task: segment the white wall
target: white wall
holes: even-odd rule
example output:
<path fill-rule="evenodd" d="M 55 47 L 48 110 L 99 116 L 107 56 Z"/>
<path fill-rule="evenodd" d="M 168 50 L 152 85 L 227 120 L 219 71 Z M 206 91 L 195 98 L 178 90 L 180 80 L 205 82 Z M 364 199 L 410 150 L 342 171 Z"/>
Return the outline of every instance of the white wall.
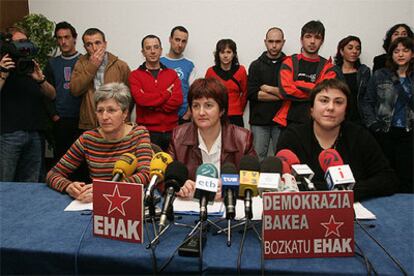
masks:
<path fill-rule="evenodd" d="M 232 38 L 237 44 L 240 63 L 247 66 L 264 51 L 263 41 L 266 30 L 273 26 L 281 27 L 285 33 L 286 42 L 284 50 L 287 54 L 297 53 L 300 48 L 300 29 L 308 20 L 319 19 L 324 23 L 326 30 L 325 42 L 320 52 L 321 55 L 326 57 L 335 55 L 338 40 L 350 34 L 356 35 L 361 38 L 363 45 L 362 62 L 371 67 L 373 57 L 382 52 L 382 40 L 387 29 L 396 23 L 404 22 L 414 28 L 414 1 L 410 0 L 258 0 L 108 0 L 29 0 L 29 9 L 31 13 L 41 13 L 51 20 L 57 22 L 65 20 L 74 25 L 78 32 L 78 50 L 84 52 L 81 39 L 82 34 L 88 27 L 97 27 L 106 33 L 109 50 L 127 62 L 133 70 L 143 62 L 140 43 L 143 36 L 151 33 L 158 35 L 162 41 L 165 53 L 169 50 L 168 39 L 171 28 L 177 25 L 183 25 L 188 28 L 190 35 L 186 55 L 195 62 L 199 76 L 203 76 L 207 68 L 213 64 L 213 52 L 217 41 L 222 38 Z"/>

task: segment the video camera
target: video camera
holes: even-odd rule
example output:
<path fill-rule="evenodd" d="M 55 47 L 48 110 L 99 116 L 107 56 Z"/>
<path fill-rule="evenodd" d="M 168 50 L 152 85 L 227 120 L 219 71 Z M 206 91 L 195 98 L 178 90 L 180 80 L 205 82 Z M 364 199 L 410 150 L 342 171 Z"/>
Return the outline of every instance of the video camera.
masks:
<path fill-rule="evenodd" d="M 12 34 L 0 33 L 0 57 L 2 57 L 7 54 L 8 54 L 15 64 L 15 68 L 13 70 L 18 74 L 24 74 L 24 75 L 32 73 L 34 70 L 35 65 L 32 59 L 33 59 L 36 54 L 38 50 L 34 43 L 29 40 L 19 41 L 12 41 Z M 0 68 L 1 70 L 5 70 L 4 68 Z"/>

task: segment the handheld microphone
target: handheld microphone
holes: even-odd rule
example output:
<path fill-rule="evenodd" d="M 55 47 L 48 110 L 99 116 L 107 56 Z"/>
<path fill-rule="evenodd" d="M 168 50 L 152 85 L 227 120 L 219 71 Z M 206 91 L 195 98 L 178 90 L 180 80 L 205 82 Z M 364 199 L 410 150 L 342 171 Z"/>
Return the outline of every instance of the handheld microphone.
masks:
<path fill-rule="evenodd" d="M 146 191 L 144 201 L 146 205 L 150 205 L 153 198 L 153 192 L 155 187 L 158 182 L 163 181 L 165 171 L 168 165 L 173 161 L 172 157 L 168 154 L 164 152 L 157 152 L 153 157 L 150 163 L 150 173 L 151 179 Z"/>
<path fill-rule="evenodd" d="M 175 199 L 175 193 L 180 191 L 181 188 L 184 184 L 188 177 L 188 170 L 186 166 L 182 163 L 178 161 L 174 161 L 169 164 L 166 170 L 165 175 L 165 186 L 164 201 L 161 213 L 159 224 L 159 232 L 161 232 L 166 226 L 167 217 L 171 220 L 168 216 L 173 216 L 173 203 Z"/>
<path fill-rule="evenodd" d="M 236 214 L 235 209 L 237 199 L 237 195 L 239 190 L 239 177 L 238 172 L 234 164 L 230 163 L 225 163 L 221 168 L 222 195 L 226 209 L 226 219 L 234 219 Z"/>
<path fill-rule="evenodd" d="M 258 195 L 257 184 L 258 186 L 260 165 L 257 157 L 246 155 L 241 158 L 239 168 L 240 166 L 240 182 L 239 197 L 244 198 L 245 210 L 245 216 L 247 219 L 251 219 L 253 215 L 252 212 L 252 197 L 253 197 Z"/>
<path fill-rule="evenodd" d="M 311 181 L 314 175 L 314 173 L 307 164 L 299 164 L 301 163 L 299 159 L 295 153 L 288 149 L 284 149 L 279 151 L 276 156 L 287 162 L 291 168 L 291 172 L 296 179 L 297 184 L 299 184 L 302 189 L 300 190 L 309 190 L 313 191 L 316 190 L 313 183 Z"/>
<path fill-rule="evenodd" d="M 218 190 L 218 170 L 213 164 L 207 163 L 199 166 L 196 171 L 196 187 L 194 198 L 199 200 L 200 204 L 200 220 L 204 222 L 207 218 L 207 204 L 214 201 L 214 197 Z"/>
<path fill-rule="evenodd" d="M 327 184 L 329 190 L 352 190 L 355 183 L 354 177 L 349 165 L 344 165 L 341 157 L 339 153 L 334 149 L 326 149 L 321 152 L 318 158 L 321 167 L 325 172 L 325 180 Z"/>
<path fill-rule="evenodd" d="M 113 176 L 111 181 L 115 182 L 119 182 L 120 181 L 124 178 L 132 175 L 136 169 L 137 165 L 137 159 L 134 154 L 128 153 L 123 153 L 119 158 L 116 162 L 115 161 L 114 168 L 112 174 Z"/>
<path fill-rule="evenodd" d="M 271 156 L 266 158 L 261 162 L 260 167 L 260 174 L 258 184 L 258 191 L 261 196 L 263 192 L 281 191 L 281 182 L 282 162 L 279 158 Z"/>
<path fill-rule="evenodd" d="M 288 173 L 284 173 L 282 176 L 282 185 L 281 191 L 286 192 L 299 192 L 299 190 L 296 179 L 292 174 Z"/>

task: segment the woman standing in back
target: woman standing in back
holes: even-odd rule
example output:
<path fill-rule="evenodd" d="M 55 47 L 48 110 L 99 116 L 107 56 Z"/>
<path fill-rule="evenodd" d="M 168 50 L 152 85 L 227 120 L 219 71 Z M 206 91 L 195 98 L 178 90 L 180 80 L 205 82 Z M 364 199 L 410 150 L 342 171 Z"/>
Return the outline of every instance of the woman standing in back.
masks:
<path fill-rule="evenodd" d="M 215 78 L 221 81 L 227 89 L 228 97 L 228 118 L 231 123 L 244 128 L 243 115 L 247 100 L 247 75 L 245 67 L 239 64 L 237 53 L 237 47 L 235 42 L 230 39 L 222 39 L 217 42 L 214 55 L 216 64 L 208 69 L 205 76 L 207 78 Z"/>
<path fill-rule="evenodd" d="M 347 119 L 355 123 L 362 124 L 361 116 L 361 112 L 359 107 L 360 101 L 366 91 L 366 87 L 370 78 L 370 69 L 365 64 L 361 64 L 360 58 L 361 50 L 361 42 L 359 37 L 350 35 L 342 39 L 338 44 L 337 49 L 337 53 L 335 57 L 335 63 L 340 69 L 350 90 L 349 112 L 347 115 Z"/>

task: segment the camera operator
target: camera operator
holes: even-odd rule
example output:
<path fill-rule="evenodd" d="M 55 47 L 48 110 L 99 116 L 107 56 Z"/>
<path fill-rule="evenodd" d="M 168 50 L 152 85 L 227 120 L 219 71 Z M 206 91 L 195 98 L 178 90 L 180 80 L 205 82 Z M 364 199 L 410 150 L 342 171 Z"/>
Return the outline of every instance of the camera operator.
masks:
<path fill-rule="evenodd" d="M 16 60 L 13 60 L 9 54 L 5 54 L 0 61 L 0 99 L 1 106 L 0 111 L 1 115 L 0 130 L 0 181 L 7 182 L 38 182 L 42 159 L 42 147 L 43 133 L 46 127 L 46 115 L 43 103 L 44 96 L 53 99 L 56 94 L 54 87 L 47 82 L 43 73 L 37 62 L 33 60 L 34 64 L 32 72 L 24 74 L 17 72 Z M 17 27 L 13 27 L 8 29 L 13 42 L 23 42 L 28 41 L 25 31 Z"/>

